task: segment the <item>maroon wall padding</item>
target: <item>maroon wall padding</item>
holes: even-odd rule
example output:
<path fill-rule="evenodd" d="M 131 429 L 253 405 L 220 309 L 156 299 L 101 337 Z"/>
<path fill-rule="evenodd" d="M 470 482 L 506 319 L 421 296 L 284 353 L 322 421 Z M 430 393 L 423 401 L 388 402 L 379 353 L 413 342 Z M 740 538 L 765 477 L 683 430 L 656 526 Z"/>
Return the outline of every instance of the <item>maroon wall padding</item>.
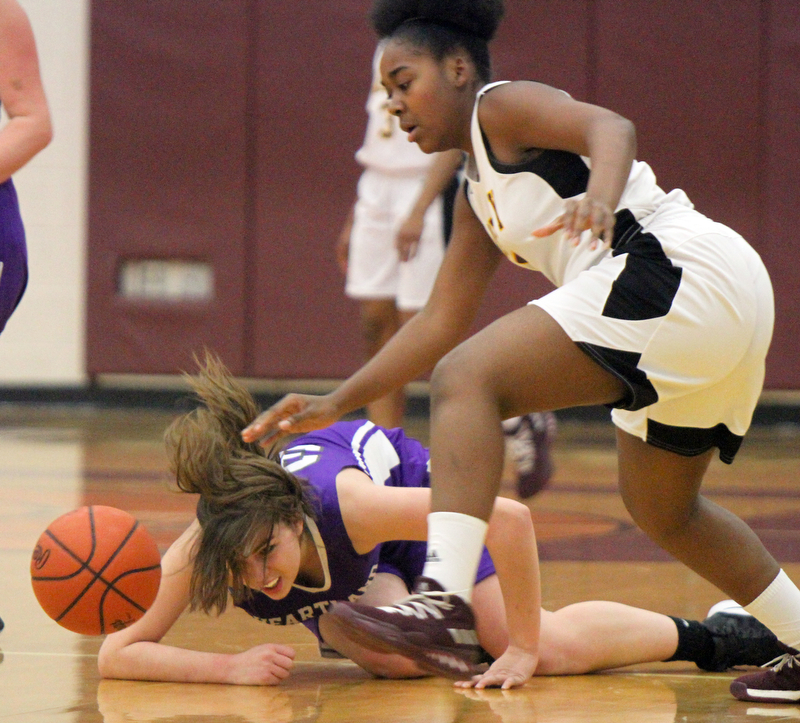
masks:
<path fill-rule="evenodd" d="M 208 344 L 239 374 L 275 378 L 338 378 L 350 373 L 362 362 L 356 303 L 345 298 L 332 247 L 354 196 L 359 170 L 352 157 L 363 136 L 374 39 L 365 19 L 368 0 L 306 1 L 302 3 L 185 1 L 94 0 L 92 27 L 89 320 L 89 372 L 171 372 L 186 365 L 190 353 Z M 507 13 L 492 49 L 497 79 L 531 78 L 561 87 L 579 99 L 603 104 L 632 119 L 638 127 L 639 157 L 651 163 L 663 188 L 683 187 L 701 211 L 743 233 L 763 255 L 775 282 L 779 319 L 766 382 L 772 388 L 800 388 L 799 335 L 794 332 L 799 309 L 800 266 L 791 262 L 800 214 L 794 196 L 800 186 L 800 128 L 796 116 L 800 91 L 800 11 L 795 0 L 657 0 L 645 4 L 635 0 L 507 0 Z M 124 255 L 200 258 L 215 264 L 218 299 L 202 306 L 136 305 L 114 297 L 115 266 Z M 503 263 L 480 316 L 478 326 L 548 291 L 545 279 Z"/>
<path fill-rule="evenodd" d="M 367 3 L 362 0 L 323 2 L 316 0 L 300 3 L 259 3 L 259 38 L 256 68 L 257 134 L 256 220 L 258 241 L 254 251 L 249 308 L 252 313 L 252 374 L 272 378 L 332 378 L 346 376 L 362 362 L 362 348 L 357 325 L 358 305 L 344 296 L 344 280 L 334 256 L 335 242 L 354 201 L 359 168 L 353 157 L 362 140 L 366 124 L 365 102 L 371 83 L 371 65 L 376 42 L 366 20 Z"/>
<path fill-rule="evenodd" d="M 772 0 L 767 20 L 769 43 L 764 83 L 765 93 L 761 105 L 764 119 L 760 150 L 766 162 L 763 171 L 763 188 L 759 198 L 763 213 L 763 230 L 758 246 L 772 276 L 776 306 L 776 323 L 772 346 L 768 360 L 768 385 L 774 388 L 800 388 L 800 264 L 798 260 L 798 238 L 800 232 L 800 124 L 800 4 L 795 0 Z"/>
<path fill-rule="evenodd" d="M 218 350 L 235 372 L 244 373 L 244 283 L 245 210 L 248 193 L 246 104 L 248 87 L 248 3 L 211 0 L 125 0 L 113 1 L 93 2 L 92 21 L 89 213 L 88 372 L 170 373 L 191 368 L 191 353 L 207 344 Z M 216 276 L 216 297 L 213 302 L 180 305 L 126 301 L 116 294 L 118 266 L 124 258 L 183 258 L 212 262 Z"/>

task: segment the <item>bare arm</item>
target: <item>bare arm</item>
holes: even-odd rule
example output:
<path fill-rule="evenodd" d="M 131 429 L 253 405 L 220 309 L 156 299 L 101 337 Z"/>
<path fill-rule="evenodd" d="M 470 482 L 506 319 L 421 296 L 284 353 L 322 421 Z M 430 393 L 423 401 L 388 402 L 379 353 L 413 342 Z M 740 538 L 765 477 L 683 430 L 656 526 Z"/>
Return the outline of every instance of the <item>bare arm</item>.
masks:
<path fill-rule="evenodd" d="M 49 110 L 41 81 L 38 58 L 32 29 L 26 14 L 16 0 L 0 0 L 0 100 L 10 119 L 0 132 L 0 183 L 6 180 L 48 144 L 53 137 Z"/>
<path fill-rule="evenodd" d="M 288 676 L 292 666 L 294 651 L 287 646 L 264 644 L 238 654 L 221 654 L 197 651 L 166 645 L 159 642 L 189 604 L 189 586 L 192 568 L 191 547 L 200 525 L 196 522 L 169 548 L 162 562 L 162 580 L 155 602 L 141 619 L 129 627 L 107 636 L 101 647 L 98 659 L 99 673 L 106 678 L 113 678 L 181 682 L 275 685 Z"/>
<path fill-rule="evenodd" d="M 423 185 L 412 209 L 397 233 L 396 244 L 401 261 L 407 261 L 415 256 L 420 237 L 423 229 L 425 214 L 433 202 L 446 188 L 462 163 L 463 153 L 458 150 L 450 150 L 436 154 L 429 168 Z"/>
<path fill-rule="evenodd" d="M 475 216 L 463 195 L 459 194 L 456 203 L 453 236 L 427 305 L 396 333 L 377 355 L 330 394 L 320 397 L 292 394 L 285 397 L 262 414 L 242 432 L 244 441 L 269 444 L 278 436 L 289 433 L 305 432 L 328 426 L 343 415 L 387 394 L 426 373 L 466 335 L 477 313 L 489 282 L 502 256 Z"/>
<path fill-rule="evenodd" d="M 575 100 L 561 91 L 542 84 L 530 82 L 515 82 L 494 89 L 481 100 L 479 119 L 495 154 L 501 161 L 515 162 L 533 149 L 553 149 L 570 151 L 590 158 L 591 170 L 585 198 L 578 201 L 568 201 L 560 224 L 542 229 L 535 235 L 546 236 L 562 227 L 573 238 L 590 227 L 595 238 L 610 242 L 613 232 L 614 212 L 625 188 L 636 153 L 635 128 L 631 122 L 610 110 Z"/>

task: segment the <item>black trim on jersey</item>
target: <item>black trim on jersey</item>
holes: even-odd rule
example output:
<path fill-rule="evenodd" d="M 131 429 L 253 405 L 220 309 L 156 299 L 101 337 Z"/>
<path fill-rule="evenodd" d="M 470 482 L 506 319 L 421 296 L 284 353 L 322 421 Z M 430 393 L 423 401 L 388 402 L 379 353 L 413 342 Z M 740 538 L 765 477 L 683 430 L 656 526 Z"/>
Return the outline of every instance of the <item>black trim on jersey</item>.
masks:
<path fill-rule="evenodd" d="M 681 282 L 682 269 L 673 265 L 655 235 L 645 232 L 628 209 L 617 212 L 614 236 L 612 243 L 612 256 L 627 254 L 625 267 L 613 283 L 602 312 L 605 317 L 626 320 L 646 320 L 665 316 L 670 309 Z"/>
<path fill-rule="evenodd" d="M 622 381 L 626 387 L 626 394 L 619 400 L 606 406 L 630 411 L 634 411 L 650 405 L 658 401 L 658 394 L 644 371 L 638 368 L 638 363 L 641 357 L 639 353 L 614 349 L 584 342 L 575 342 L 578 347 L 602 367 Z"/>
<path fill-rule="evenodd" d="M 561 198 L 570 198 L 586 192 L 590 173 L 588 166 L 580 155 L 566 151 L 549 149 L 542 150 L 537 156 L 521 163 L 507 164 L 497 160 L 494 156 L 487 138 L 482 131 L 482 136 L 488 159 L 492 167 L 496 172 L 504 174 L 514 174 L 522 172 L 528 172 L 537 175 L 550 185 Z"/>
<path fill-rule="evenodd" d="M 715 447 L 719 448 L 719 454 L 721 461 L 727 464 L 731 464 L 742 443 L 743 437 L 732 433 L 725 424 L 721 423 L 711 428 L 703 428 L 685 427 L 666 425 L 648 418 L 647 437 L 647 443 L 660 448 L 685 456 L 697 456 Z"/>

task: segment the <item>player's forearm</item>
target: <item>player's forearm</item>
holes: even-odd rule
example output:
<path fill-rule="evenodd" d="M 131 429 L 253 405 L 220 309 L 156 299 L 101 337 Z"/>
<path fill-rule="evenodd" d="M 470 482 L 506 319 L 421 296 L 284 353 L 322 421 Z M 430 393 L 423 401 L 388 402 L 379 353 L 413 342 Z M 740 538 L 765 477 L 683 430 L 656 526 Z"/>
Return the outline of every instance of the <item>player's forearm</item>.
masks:
<path fill-rule="evenodd" d="M 437 154 L 430 166 L 424 183 L 410 214 L 423 216 L 433 202 L 445 189 L 462 163 L 463 155 L 460 150 L 455 149 L 446 151 Z"/>
<path fill-rule="evenodd" d="M 45 113 L 31 116 L 18 116 L 11 119 L 0 133 L 0 182 L 3 182 L 28 162 L 49 143 L 52 137 L 52 129 L 50 124 L 49 115 Z"/>
<path fill-rule="evenodd" d="M 189 650 L 147 641 L 140 641 L 113 651 L 104 652 L 102 648 L 98 660 L 99 673 L 105 678 L 175 682 L 214 683 L 227 683 L 231 655 Z"/>
<path fill-rule="evenodd" d="M 376 355 L 331 394 L 331 398 L 341 415 L 355 410 L 413 381 L 432 369 L 435 364 L 462 339 L 463 333 L 457 323 L 447 324 L 438 319 L 438 314 L 424 309 L 408 321 L 384 346 Z"/>
<path fill-rule="evenodd" d="M 541 615 L 541 595 L 538 556 L 533 525 L 528 508 L 517 502 L 502 497 L 497 499 L 487 533 L 486 544 L 491 554 L 502 590 L 505 605 L 509 638 L 509 645 L 521 648 L 531 652 L 538 652 Z"/>
<path fill-rule="evenodd" d="M 609 114 L 591 128 L 588 140 L 592 167 L 587 190 L 587 196 L 603 201 L 614 211 L 624 191 L 636 153 L 636 139 L 635 128 L 631 122 L 615 114 Z"/>

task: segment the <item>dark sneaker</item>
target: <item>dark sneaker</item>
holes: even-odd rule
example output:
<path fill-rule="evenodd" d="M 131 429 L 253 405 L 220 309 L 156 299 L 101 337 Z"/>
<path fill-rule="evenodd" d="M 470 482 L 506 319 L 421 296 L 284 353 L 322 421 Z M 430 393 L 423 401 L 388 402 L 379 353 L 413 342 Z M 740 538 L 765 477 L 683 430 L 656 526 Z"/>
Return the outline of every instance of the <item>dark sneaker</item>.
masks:
<path fill-rule="evenodd" d="M 429 578 L 418 577 L 414 587 L 414 594 L 390 606 L 374 607 L 347 602 L 334 603 L 328 612 L 329 620 L 337 629 L 352 640 L 374 651 L 399 654 L 412 659 L 429 673 L 459 680 L 465 680 L 485 669 L 478 666 L 484 654 L 478 643 L 473 613 L 470 605 L 457 595 L 445 592 L 437 582 Z"/>
<path fill-rule="evenodd" d="M 763 670 L 744 675 L 734 680 L 730 686 L 730 690 L 735 698 L 745 701 L 776 703 L 795 703 L 800 701 L 800 655 L 785 654 L 765 665 Z"/>
<path fill-rule="evenodd" d="M 2 619 L 0 617 L 0 630 L 1 632 L 4 627 L 4 623 Z"/>
<path fill-rule="evenodd" d="M 505 420 L 503 426 L 508 451 L 515 464 L 517 472 L 517 491 L 522 500 L 531 497 L 544 488 L 552 476 L 554 468 L 551 455 L 551 445 L 555 436 L 557 424 L 555 415 L 549 411 L 544 413 L 533 413 Z"/>
<path fill-rule="evenodd" d="M 768 628 L 733 601 L 724 601 L 713 606 L 703 624 L 712 634 L 715 649 L 713 660 L 704 665 L 697 664 L 703 669 L 709 671 L 720 672 L 736 666 L 762 666 L 787 653 L 792 654 L 797 652 L 780 642 Z"/>

